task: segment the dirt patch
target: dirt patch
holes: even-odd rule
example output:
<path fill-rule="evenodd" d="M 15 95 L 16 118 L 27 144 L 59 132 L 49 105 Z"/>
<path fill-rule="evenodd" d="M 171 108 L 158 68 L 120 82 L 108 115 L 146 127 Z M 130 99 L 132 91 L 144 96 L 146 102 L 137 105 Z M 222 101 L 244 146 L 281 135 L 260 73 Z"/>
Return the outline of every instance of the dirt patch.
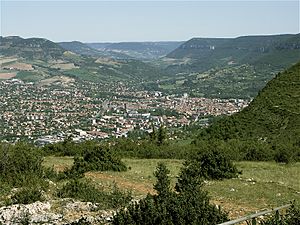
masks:
<path fill-rule="evenodd" d="M 34 69 L 31 64 L 21 63 L 14 63 L 3 67 L 3 69 L 11 70 L 26 71 L 30 71 L 34 70 Z"/>
<path fill-rule="evenodd" d="M 64 70 L 68 70 L 78 68 L 80 67 L 74 65 L 74 63 L 60 63 L 58 64 L 52 65 L 51 68 L 54 68 Z"/>
<path fill-rule="evenodd" d="M 16 76 L 17 73 L 0 73 L 0 79 L 10 79 Z"/>
<path fill-rule="evenodd" d="M 54 165 L 53 167 L 54 171 L 59 172 L 61 172 L 66 171 L 64 170 L 71 168 L 69 166 L 63 165 Z"/>
<path fill-rule="evenodd" d="M 96 181 L 113 183 L 115 182 L 117 186 L 121 189 L 130 190 L 134 193 L 145 195 L 148 193 L 154 194 L 155 193 L 153 189 L 152 183 L 146 184 L 148 183 L 140 183 L 133 181 L 129 181 L 129 180 L 122 177 L 116 176 L 114 176 L 100 172 L 89 172 L 84 175 L 89 178 Z"/>
<path fill-rule="evenodd" d="M 120 66 L 121 64 L 121 63 L 109 58 L 100 57 L 102 58 L 98 58 L 95 62 L 96 63 L 108 65 L 115 66 Z"/>
<path fill-rule="evenodd" d="M 41 86 L 49 86 L 55 83 L 59 83 L 63 85 L 63 86 L 67 86 L 71 83 L 75 82 L 75 79 L 73 78 L 68 77 L 64 76 L 53 76 L 55 77 L 48 78 L 40 81 L 38 85 Z"/>

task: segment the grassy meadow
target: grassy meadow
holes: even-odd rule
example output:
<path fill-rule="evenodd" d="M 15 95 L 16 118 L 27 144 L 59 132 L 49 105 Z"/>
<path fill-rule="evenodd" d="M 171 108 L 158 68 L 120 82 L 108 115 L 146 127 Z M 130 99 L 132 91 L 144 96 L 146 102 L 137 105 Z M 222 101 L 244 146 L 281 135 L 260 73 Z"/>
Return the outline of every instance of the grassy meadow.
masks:
<path fill-rule="evenodd" d="M 206 181 L 203 189 L 207 190 L 213 202 L 222 206 L 229 214 L 233 218 L 239 217 L 246 214 L 261 210 L 270 208 L 288 203 L 292 200 L 296 200 L 298 205 L 300 201 L 300 163 L 290 164 L 286 165 L 273 162 L 254 162 L 244 161 L 235 163 L 242 172 L 239 178 L 220 181 Z M 177 175 L 179 174 L 183 161 L 170 159 L 123 159 L 128 168 L 127 172 L 89 172 L 84 175 L 98 185 L 108 189 L 115 184 L 122 190 L 132 191 L 133 196 L 140 198 L 144 196 L 149 192 L 154 193 L 152 186 L 155 181 L 154 172 L 158 162 L 165 162 L 170 171 L 170 176 L 173 184 L 175 184 Z M 62 171 L 63 169 L 72 165 L 73 161 L 72 157 L 51 157 L 45 157 L 44 165 L 48 167 L 52 167 L 56 170 Z"/>

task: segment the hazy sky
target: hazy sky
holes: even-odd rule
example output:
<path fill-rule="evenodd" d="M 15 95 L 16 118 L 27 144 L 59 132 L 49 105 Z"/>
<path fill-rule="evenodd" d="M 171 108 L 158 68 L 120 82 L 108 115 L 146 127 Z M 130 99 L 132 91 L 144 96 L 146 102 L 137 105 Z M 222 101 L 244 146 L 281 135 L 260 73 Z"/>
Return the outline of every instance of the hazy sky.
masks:
<path fill-rule="evenodd" d="M 1 36 L 15 35 L 26 37 L 43 37 L 55 41 L 64 41 L 77 40 L 85 42 L 103 42 L 136 41 L 175 40 L 187 40 L 193 37 L 233 37 L 245 35 L 270 34 L 293 33 L 299 33 L 299 1 L 247 1 L 243 0 L 235 1 L 195 1 L 100 1 L 47 1 L 43 0 L 25 1 L 1 0 Z"/>

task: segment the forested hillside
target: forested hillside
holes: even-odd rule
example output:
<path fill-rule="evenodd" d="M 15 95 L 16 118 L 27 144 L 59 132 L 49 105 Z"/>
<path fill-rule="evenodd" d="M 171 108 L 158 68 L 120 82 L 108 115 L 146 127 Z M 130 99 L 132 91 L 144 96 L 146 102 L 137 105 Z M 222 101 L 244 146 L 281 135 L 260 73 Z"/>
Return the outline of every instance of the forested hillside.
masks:
<path fill-rule="evenodd" d="M 264 89 L 260 91 L 258 95 L 249 106 L 237 114 L 225 119 L 220 120 L 214 124 L 206 131 L 211 138 L 217 137 L 222 139 L 241 138 L 251 138 L 262 139 L 268 142 L 287 144 L 288 142 L 299 147 L 300 143 L 300 63 L 297 64 L 283 72 L 278 74 L 275 78 L 268 83 Z"/>

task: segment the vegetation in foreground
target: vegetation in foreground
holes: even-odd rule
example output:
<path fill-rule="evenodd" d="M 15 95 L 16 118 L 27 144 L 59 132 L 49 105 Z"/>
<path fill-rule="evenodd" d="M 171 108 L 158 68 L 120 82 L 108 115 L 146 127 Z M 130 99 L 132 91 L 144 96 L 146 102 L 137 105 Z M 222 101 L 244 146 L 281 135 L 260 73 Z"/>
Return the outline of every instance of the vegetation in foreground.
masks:
<path fill-rule="evenodd" d="M 218 204 L 224 204 L 227 209 L 226 203 L 230 202 L 234 202 L 230 209 L 232 210 L 236 207 L 250 206 L 249 211 L 260 209 L 265 207 L 282 205 L 293 199 L 299 199 L 298 189 L 299 185 L 298 163 L 283 165 L 267 162 L 240 162 L 232 164 L 226 156 L 217 152 L 198 149 L 199 152 L 182 166 L 182 161 L 174 160 L 167 160 L 168 165 L 177 164 L 169 167 L 177 171 L 177 173 L 171 172 L 171 182 L 168 189 L 172 197 L 175 193 L 178 198 L 178 193 L 185 193 L 186 188 L 190 185 L 195 187 L 193 177 L 199 178 L 199 185 L 201 196 L 211 200 Z M 85 178 L 70 176 L 65 172 L 58 173 L 50 169 L 43 166 L 45 164 L 51 167 L 49 160 L 55 161 L 52 165 L 59 163 L 56 157 L 47 157 L 43 164 L 43 152 L 31 146 L 20 143 L 14 146 L 3 144 L 1 146 L 1 184 L 4 188 L 1 191 L 1 199 L 5 204 L 28 203 L 39 200 L 40 201 L 47 200 L 50 194 L 53 197 L 71 197 L 82 201 L 101 202 L 103 208 L 121 208 L 129 203 L 131 196 L 126 189 L 108 189 L 108 186 L 99 188 L 99 184 L 101 180 L 97 180 L 98 171 L 85 172 Z M 154 182 L 152 175 L 155 165 L 161 160 L 144 159 L 146 160 L 128 159 L 123 161 L 129 170 L 117 172 L 111 171 L 102 172 L 102 175 L 108 174 L 111 182 L 115 182 L 119 186 L 118 177 L 133 183 L 148 183 L 151 187 Z M 74 163 L 72 158 L 68 157 L 66 158 L 60 158 L 62 165 L 68 165 L 70 169 Z M 58 188 L 49 192 L 49 180 L 58 184 Z M 152 204 L 158 193 L 152 191 L 150 195 L 152 196 L 147 204 Z M 204 168 L 199 169 L 199 162 L 203 160 L 203 155 L 207 160 Z M 259 195 L 260 208 L 254 208 L 255 204 L 254 199 L 259 197 L 255 194 Z M 237 179 L 227 179 L 225 178 L 236 177 L 241 168 L 244 173 Z M 17 188 L 17 192 L 9 198 L 5 197 L 11 193 L 12 188 Z M 177 204 L 179 209 L 184 201 L 184 196 L 183 199 L 171 204 Z M 96 152 L 103 148 L 90 148 L 87 152 L 95 150 Z M 146 165 L 152 161 L 152 168 L 146 169 Z M 204 180 L 213 179 L 209 181 L 202 184 Z M 21 163 L 26 159 L 26 166 Z M 175 178 L 179 173 L 179 180 Z M 92 177 L 91 181 L 85 180 Z M 283 171 L 287 175 L 283 177 Z M 138 174 L 137 169 L 138 163 L 139 165 Z M 111 155 L 105 159 L 110 159 Z M 173 196 L 170 201 L 174 201 Z M 174 192 L 173 186 L 177 192 Z M 104 155 L 108 154 L 108 150 Z M 13 179 L 5 179 L 5 177 Z M 167 207 L 169 203 L 163 207 Z"/>
<path fill-rule="evenodd" d="M 158 194 L 154 195 L 148 194 L 147 197 L 136 203 L 134 203 L 125 209 L 118 211 L 113 220 L 113 224 L 117 225 L 128 224 L 205 224 L 215 224 L 226 221 L 228 220 L 227 215 L 215 206 L 209 203 L 209 198 L 206 193 L 201 188 L 201 177 L 189 172 L 187 170 L 183 170 L 176 186 L 176 192 L 171 190 L 170 185 L 169 171 L 164 164 L 159 164 L 154 174 L 157 180 L 156 185 L 155 183 L 154 188 Z"/>
<path fill-rule="evenodd" d="M 242 171 L 238 178 L 218 180 L 212 180 L 206 181 L 203 187 L 208 193 L 216 204 L 221 204 L 229 213 L 231 218 L 237 217 L 266 208 L 275 207 L 289 203 L 293 199 L 300 203 L 300 178 L 299 173 L 300 167 L 300 163 L 286 164 L 279 164 L 275 162 L 266 162 L 243 161 L 234 163 L 237 169 Z M 129 169 L 124 172 L 115 172 L 111 171 L 99 172 L 95 171 L 86 173 L 86 177 L 93 180 L 96 185 L 104 185 L 104 188 L 109 188 L 115 184 L 121 188 L 122 191 L 127 192 L 131 190 L 134 198 L 139 198 L 142 196 L 146 196 L 148 192 L 154 195 L 153 186 L 155 179 L 153 173 L 157 164 L 161 162 L 165 163 L 170 170 L 169 176 L 171 180 L 172 187 L 174 187 L 184 162 L 183 160 L 167 159 L 122 159 Z M 49 167 L 53 167 L 61 170 L 66 167 L 71 167 L 73 162 L 72 158 L 68 157 L 55 157 L 51 156 L 45 158 L 44 164 Z"/>
<path fill-rule="evenodd" d="M 280 215 L 276 213 L 277 214 L 270 216 L 272 217 L 267 218 L 262 221 L 261 220 L 261 224 L 266 225 L 296 225 L 300 224 L 300 208 L 297 208 L 293 203 L 290 208 L 287 211 L 285 215 Z"/>
<path fill-rule="evenodd" d="M 39 201 L 49 200 L 49 198 L 61 197 L 62 198 L 69 197 L 83 201 L 101 202 L 103 208 L 113 208 L 122 206 L 130 201 L 131 197 L 130 193 L 123 193 L 115 186 L 112 191 L 106 191 L 102 190 L 84 178 L 80 179 L 80 176 L 91 167 L 78 167 L 75 161 L 74 165 L 76 169 L 66 170 L 59 173 L 52 168 L 43 166 L 43 152 L 36 148 L 27 144 L 21 143 L 14 145 L 4 144 L 0 145 L 0 183 L 1 187 L 0 198 L 5 205 L 14 204 L 27 204 Z M 121 163 L 120 161 L 111 156 L 111 154 L 105 150 L 96 148 L 97 149 L 88 149 L 90 154 L 94 152 L 98 153 L 102 160 L 103 167 L 97 167 L 103 170 L 111 169 L 110 165 Z M 59 188 L 52 189 L 50 183 L 57 183 Z M 93 166 L 94 161 L 89 164 Z M 122 163 L 123 168 L 127 167 Z M 105 152 L 101 155 L 101 151 Z"/>

